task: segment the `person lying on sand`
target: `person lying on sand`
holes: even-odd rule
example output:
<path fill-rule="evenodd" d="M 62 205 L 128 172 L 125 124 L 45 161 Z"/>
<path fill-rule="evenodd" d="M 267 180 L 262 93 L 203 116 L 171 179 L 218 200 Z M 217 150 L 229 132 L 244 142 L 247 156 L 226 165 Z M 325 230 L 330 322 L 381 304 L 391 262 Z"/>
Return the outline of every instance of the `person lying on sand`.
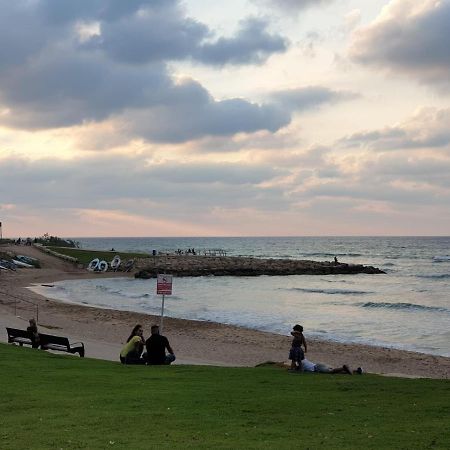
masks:
<path fill-rule="evenodd" d="M 362 368 L 360 367 L 353 371 L 349 367 L 349 366 L 344 364 L 342 367 L 333 368 L 325 364 L 319 363 L 316 364 L 310 361 L 305 358 L 302 362 L 303 371 L 308 372 L 326 373 L 331 374 L 335 374 L 339 373 L 352 375 L 353 374 L 362 374 L 363 372 Z"/>

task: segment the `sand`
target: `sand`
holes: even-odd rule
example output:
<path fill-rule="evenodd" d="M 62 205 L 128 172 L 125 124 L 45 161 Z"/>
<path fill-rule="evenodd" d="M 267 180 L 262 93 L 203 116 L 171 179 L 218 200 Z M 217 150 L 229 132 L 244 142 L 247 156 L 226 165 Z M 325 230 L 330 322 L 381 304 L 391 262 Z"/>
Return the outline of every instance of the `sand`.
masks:
<path fill-rule="evenodd" d="M 81 341 L 85 343 L 87 357 L 118 361 L 118 354 L 132 327 L 138 323 L 143 325 L 145 338 L 149 335 L 151 325 L 159 322 L 159 317 L 132 312 L 96 308 L 65 303 L 46 298 L 28 289 L 32 284 L 51 284 L 56 281 L 98 277 L 134 276 L 132 274 L 116 273 L 94 274 L 40 251 L 34 247 L 2 245 L 0 252 L 9 251 L 38 258 L 41 263 L 42 269 L 19 269 L 15 272 L 0 270 L 0 328 L 0 341 L 7 342 L 6 326 L 25 328 L 29 318 L 36 316 L 36 304 L 39 311 L 39 327 L 41 331 L 69 337 L 71 341 Z M 176 364 L 203 364 L 229 366 L 254 366 L 267 361 L 286 362 L 291 339 L 286 336 L 215 323 L 164 318 L 164 334 L 168 337 L 177 357 Z M 450 358 L 366 345 L 345 344 L 308 339 L 307 358 L 314 362 L 322 362 L 334 367 L 346 364 L 353 368 L 361 366 L 367 372 L 388 375 L 450 379 Z"/>

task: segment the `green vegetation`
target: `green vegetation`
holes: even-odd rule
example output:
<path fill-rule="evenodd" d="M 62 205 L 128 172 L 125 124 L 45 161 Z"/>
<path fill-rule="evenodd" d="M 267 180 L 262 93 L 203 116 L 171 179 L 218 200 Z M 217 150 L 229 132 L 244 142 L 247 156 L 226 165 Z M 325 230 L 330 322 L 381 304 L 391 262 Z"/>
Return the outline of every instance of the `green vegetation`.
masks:
<path fill-rule="evenodd" d="M 266 449 L 282 448 L 397 449 L 449 448 L 450 381 L 440 380 L 386 378 L 372 375 L 357 376 L 306 374 L 290 374 L 286 370 L 274 367 L 242 368 L 226 368 L 199 366 L 148 367 L 124 366 L 116 363 L 49 354 L 42 351 L 0 344 L 0 375 L 2 382 L 2 410 L 0 421 L 0 449 L 44 448 L 85 449 L 108 448 L 147 449 L 152 448 L 223 448 Z"/>
<path fill-rule="evenodd" d="M 39 243 L 46 246 L 57 246 L 62 247 L 77 248 L 79 245 L 79 243 L 70 239 L 66 239 L 60 238 L 56 236 L 51 236 L 47 233 L 45 233 L 42 237 L 34 238 L 33 242 L 35 243 Z"/>
<path fill-rule="evenodd" d="M 100 260 L 104 260 L 108 262 L 112 260 L 115 255 L 119 255 L 123 262 L 128 259 L 148 257 L 150 255 L 141 253 L 119 252 L 106 251 L 86 250 L 76 248 L 60 247 L 56 246 L 46 245 L 47 248 L 58 253 L 68 256 L 76 258 L 78 262 L 83 264 L 87 264 L 95 258 L 99 258 Z"/>

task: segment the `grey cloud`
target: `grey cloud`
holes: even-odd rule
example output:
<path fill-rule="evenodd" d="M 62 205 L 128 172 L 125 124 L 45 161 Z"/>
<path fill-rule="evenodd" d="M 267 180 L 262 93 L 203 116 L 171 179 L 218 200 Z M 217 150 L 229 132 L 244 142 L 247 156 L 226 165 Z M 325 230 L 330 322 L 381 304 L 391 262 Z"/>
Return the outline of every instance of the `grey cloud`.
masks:
<path fill-rule="evenodd" d="M 175 107 L 160 106 L 156 108 L 140 111 L 136 111 L 129 115 L 131 126 L 134 132 L 151 140 L 162 142 L 179 142 L 196 139 L 205 136 L 225 136 L 241 132 L 250 133 L 264 129 L 273 132 L 288 124 L 291 118 L 289 113 L 271 105 L 259 105 L 240 99 L 233 99 L 218 101 L 203 96 L 203 100 L 196 98 L 199 93 L 195 83 L 189 83 L 179 89 L 185 90 L 182 95 L 184 101 L 180 102 Z"/>
<path fill-rule="evenodd" d="M 215 164 L 179 164 L 171 163 L 152 165 L 139 158 L 105 156 L 101 157 L 79 159 L 68 164 L 65 160 L 47 159 L 32 161 L 18 157 L 0 160 L 0 178 L 4 184 L 9 186 L 2 195 L 2 203 L 41 206 L 45 208 L 64 208 L 81 209 L 86 208 L 115 209 L 118 203 L 133 205 L 139 211 L 139 202 L 150 200 L 156 204 L 166 204 L 171 202 L 173 210 L 185 210 L 187 206 L 206 212 L 213 207 L 236 207 L 279 208 L 281 204 L 285 204 L 280 189 L 261 187 L 260 183 L 271 179 L 280 172 L 265 165 Z"/>
<path fill-rule="evenodd" d="M 43 18 L 47 23 L 54 24 L 66 24 L 81 20 L 90 20 L 94 18 L 105 21 L 114 21 L 137 12 L 142 8 L 149 8 L 154 9 L 171 7 L 177 4 L 178 0 L 82 0 L 72 1 L 50 0 L 38 0 L 33 5 L 37 14 Z M 32 6 L 28 3 L 28 7 Z"/>
<path fill-rule="evenodd" d="M 348 148 L 357 147 L 366 147 L 375 150 L 395 150 L 429 148 L 444 148 L 450 145 L 450 130 L 448 126 L 450 122 L 450 109 L 424 108 L 415 115 L 404 122 L 394 127 L 388 127 L 381 130 L 364 131 L 347 136 L 338 142 Z"/>
<path fill-rule="evenodd" d="M 381 184 L 396 179 L 416 184 L 425 184 L 446 189 L 450 189 L 450 159 L 446 159 L 433 157 L 424 158 L 424 157 L 412 159 L 399 154 L 391 154 L 367 163 L 361 172 L 361 178 L 367 177 L 376 178 Z"/>
<path fill-rule="evenodd" d="M 139 64 L 155 61 L 192 59 L 206 64 L 217 65 L 263 63 L 271 54 L 285 51 L 287 47 L 287 40 L 276 34 L 270 34 L 267 30 L 268 22 L 257 19 L 249 19 L 243 22 L 233 37 L 221 37 L 216 40 L 212 39 L 213 33 L 203 24 L 185 17 L 180 17 L 181 13 L 178 8 L 162 8 L 148 11 L 144 14 L 124 18 L 119 21 L 102 23 L 100 35 L 94 37 L 82 47 L 104 50 L 111 58 L 129 63 Z"/>
<path fill-rule="evenodd" d="M 11 113 L 3 118 L 4 122 L 10 125 L 22 128 L 48 128 L 75 125 L 90 120 L 100 121 L 127 108 L 142 108 L 160 101 L 159 97 L 174 87 L 162 66 L 151 66 L 139 71 L 126 66 L 116 67 L 109 65 L 103 58 L 92 55 L 61 55 L 50 52 L 27 68 L 16 68 L 0 73 L 0 100 L 11 109 Z"/>
<path fill-rule="evenodd" d="M 241 99 L 214 100 L 204 87 L 193 81 L 180 84 L 174 82 L 166 62 L 175 58 L 203 58 L 216 64 L 261 61 L 272 52 L 283 48 L 284 40 L 276 35 L 270 35 L 262 22 L 249 21 L 235 37 L 205 44 L 203 39 L 211 34 L 207 27 L 186 17 L 178 1 L 139 1 L 125 2 L 100 0 L 73 2 L 64 10 L 60 1 L 43 0 L 7 2 L 0 0 L 3 11 L 0 21 L 0 101 L 8 113 L 1 117 L 5 125 L 29 129 L 64 127 L 114 118 L 122 122 L 122 128 L 131 138 L 140 137 L 165 142 L 177 142 L 209 136 L 230 136 L 240 132 L 251 133 L 260 130 L 276 131 L 290 122 L 290 115 L 273 105 L 260 105 Z M 83 44 L 76 39 L 75 24 L 84 21 L 99 21 L 102 34 Z M 234 55 L 234 51 L 243 53 L 241 57 Z"/>
<path fill-rule="evenodd" d="M 302 111 L 316 108 L 324 104 L 331 104 L 355 99 L 359 97 L 359 94 L 353 92 L 343 91 L 337 91 L 321 86 L 309 86 L 307 87 L 279 91 L 272 94 L 271 98 L 275 101 L 279 103 L 284 107 L 292 111 Z"/>
<path fill-rule="evenodd" d="M 422 82 L 427 83 L 448 91 L 450 87 L 450 3 L 446 1 L 439 2 L 433 1 L 413 3 L 407 0 L 392 0 L 389 6 L 389 14 L 386 10 L 384 15 L 368 27 L 360 29 L 356 34 L 350 53 L 353 59 L 360 63 L 377 67 L 381 67 L 415 77 Z"/>
<path fill-rule="evenodd" d="M 228 163 L 216 164 L 177 164 L 170 163 L 166 164 L 153 166 L 148 169 L 148 174 L 153 177 L 176 183 L 191 183 L 198 184 L 219 183 L 236 185 L 251 184 L 258 184 L 269 180 L 277 176 L 282 172 L 272 167 L 262 165 L 254 166 L 232 164 Z"/>
<path fill-rule="evenodd" d="M 195 55 L 197 59 L 203 62 L 215 65 L 234 64 L 261 63 L 266 60 L 271 54 L 285 51 L 287 47 L 287 41 L 279 35 L 269 34 L 266 29 L 268 22 L 256 19 L 249 19 L 243 23 L 235 36 L 228 38 L 223 37 L 212 43 L 206 43 L 199 47 Z"/>
<path fill-rule="evenodd" d="M 435 189 L 420 187 L 414 189 L 398 187 L 393 184 L 379 184 L 366 179 L 362 182 L 351 182 L 347 180 L 329 182 L 306 189 L 304 193 L 311 197 L 323 197 L 355 199 L 369 201 L 379 201 L 388 202 L 394 204 L 408 204 L 412 205 L 427 204 L 446 204 L 450 197 L 448 193 L 444 196 Z"/>
<path fill-rule="evenodd" d="M 253 0 L 253 2 L 257 4 L 261 4 L 268 7 L 280 9 L 288 13 L 297 12 L 304 9 L 317 6 L 326 5 L 331 3 L 336 0 Z"/>
<path fill-rule="evenodd" d="M 89 48 L 103 50 L 113 59 L 133 64 L 141 64 L 156 61 L 189 59 L 196 52 L 201 43 L 210 33 L 207 26 L 186 17 L 182 17 L 178 8 L 171 8 L 165 7 L 146 10 L 145 14 L 129 16 L 114 22 L 102 22 L 100 35 L 92 38 L 84 47 Z"/>

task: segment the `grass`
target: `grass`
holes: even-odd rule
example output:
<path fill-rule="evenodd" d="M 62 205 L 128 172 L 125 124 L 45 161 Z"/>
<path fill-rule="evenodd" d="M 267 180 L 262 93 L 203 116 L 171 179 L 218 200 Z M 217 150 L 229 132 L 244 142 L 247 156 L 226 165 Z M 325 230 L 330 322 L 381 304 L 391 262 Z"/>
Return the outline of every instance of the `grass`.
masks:
<path fill-rule="evenodd" d="M 226 368 L 199 366 L 143 367 L 123 366 L 117 363 L 50 354 L 37 350 L 0 344 L 0 375 L 1 389 L 0 448 L 10 449 L 37 448 L 77 449 L 116 448 L 138 449 L 159 448 L 223 448 L 268 449 L 281 448 L 404 449 L 449 448 L 450 382 L 443 380 L 385 378 L 373 375 L 354 376 L 307 374 L 289 374 L 286 370 L 272 367 L 244 368 Z"/>
<path fill-rule="evenodd" d="M 150 257 L 149 254 L 125 252 L 107 251 L 86 250 L 74 248 L 64 247 L 51 246 L 47 246 L 49 249 L 61 254 L 72 257 L 77 258 L 78 262 L 84 264 L 89 264 L 89 262 L 96 258 L 110 262 L 115 255 L 119 255 L 123 262 L 129 259 L 146 257 Z"/>

